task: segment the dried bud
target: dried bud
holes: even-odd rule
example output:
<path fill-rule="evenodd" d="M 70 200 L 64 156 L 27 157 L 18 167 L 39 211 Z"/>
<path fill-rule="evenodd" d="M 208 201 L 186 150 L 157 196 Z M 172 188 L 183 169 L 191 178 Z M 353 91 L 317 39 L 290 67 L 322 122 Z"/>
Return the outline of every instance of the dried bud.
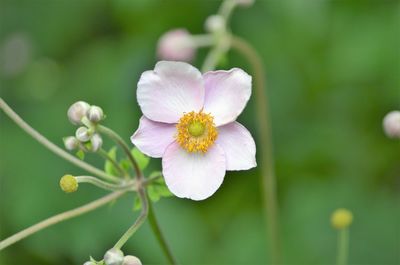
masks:
<path fill-rule="evenodd" d="M 75 149 L 79 146 L 79 142 L 76 138 L 72 136 L 68 136 L 63 139 L 64 143 L 66 149 L 71 151 Z"/>
<path fill-rule="evenodd" d="M 88 128 L 82 126 L 77 129 L 75 135 L 78 140 L 82 142 L 86 142 L 91 139 L 91 134 Z"/>
<path fill-rule="evenodd" d="M 400 111 L 390 111 L 384 118 L 383 123 L 383 127 L 385 132 L 388 137 L 393 138 L 400 138 Z"/>
<path fill-rule="evenodd" d="M 122 251 L 118 249 L 113 248 L 113 249 L 108 250 L 104 256 L 104 261 L 106 265 L 122 265 L 124 259 L 124 255 Z"/>
<path fill-rule="evenodd" d="M 209 32 L 218 32 L 222 31 L 225 27 L 225 22 L 224 18 L 220 15 L 212 15 L 208 17 L 205 22 L 205 29 Z"/>
<path fill-rule="evenodd" d="M 103 110 L 100 107 L 96 106 L 91 106 L 88 112 L 87 116 L 90 121 L 96 123 L 100 121 L 104 118 Z"/>
<path fill-rule="evenodd" d="M 141 261 L 136 257 L 134 256 L 128 255 L 124 257 L 123 264 L 121 265 L 142 265 Z"/>
<path fill-rule="evenodd" d="M 190 61 L 194 58 L 196 51 L 195 45 L 192 40 L 190 34 L 187 30 L 183 29 L 178 29 L 169 31 L 162 35 L 158 42 L 157 53 L 159 58 L 165 60 L 182 61 L 186 61 L 186 62 Z"/>
<path fill-rule="evenodd" d="M 83 101 L 79 101 L 71 105 L 67 112 L 67 115 L 71 123 L 78 125 L 82 124 L 81 121 L 82 118 L 87 115 L 88 109 L 89 111 L 90 106 L 89 104 Z"/>
<path fill-rule="evenodd" d="M 75 192 L 78 188 L 78 183 L 75 177 L 71 175 L 64 175 L 60 180 L 60 182 L 59 183 L 61 188 L 64 192 L 69 193 Z"/>
<path fill-rule="evenodd" d="M 352 212 L 348 210 L 343 208 L 341 208 L 334 211 L 331 217 L 331 223 L 334 228 L 338 229 L 338 230 L 347 228 L 352 222 L 353 218 Z"/>
<path fill-rule="evenodd" d="M 93 135 L 90 140 L 91 144 L 91 146 L 90 151 L 95 152 L 97 152 L 101 147 L 103 143 L 103 141 L 100 135 L 96 133 L 96 134 Z"/>

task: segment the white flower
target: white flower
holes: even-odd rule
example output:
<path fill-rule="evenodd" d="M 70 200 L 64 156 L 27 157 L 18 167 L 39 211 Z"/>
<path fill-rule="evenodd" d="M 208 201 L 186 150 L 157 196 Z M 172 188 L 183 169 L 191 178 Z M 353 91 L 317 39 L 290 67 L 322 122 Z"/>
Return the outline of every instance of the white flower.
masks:
<path fill-rule="evenodd" d="M 400 138 L 400 111 L 391 111 L 385 116 L 383 122 L 383 126 L 384 130 L 388 137 L 393 138 Z"/>

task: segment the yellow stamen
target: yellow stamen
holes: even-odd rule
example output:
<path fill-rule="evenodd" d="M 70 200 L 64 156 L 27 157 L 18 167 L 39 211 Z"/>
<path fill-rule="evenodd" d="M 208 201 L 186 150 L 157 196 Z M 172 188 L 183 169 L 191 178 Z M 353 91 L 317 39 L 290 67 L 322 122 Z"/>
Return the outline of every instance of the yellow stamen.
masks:
<path fill-rule="evenodd" d="M 176 139 L 180 146 L 189 152 L 199 152 L 206 153 L 209 148 L 213 145 L 218 136 L 218 132 L 215 125 L 213 121 L 213 117 L 209 114 L 204 113 L 201 111 L 197 113 L 193 111 L 183 115 L 176 126 L 177 132 Z"/>

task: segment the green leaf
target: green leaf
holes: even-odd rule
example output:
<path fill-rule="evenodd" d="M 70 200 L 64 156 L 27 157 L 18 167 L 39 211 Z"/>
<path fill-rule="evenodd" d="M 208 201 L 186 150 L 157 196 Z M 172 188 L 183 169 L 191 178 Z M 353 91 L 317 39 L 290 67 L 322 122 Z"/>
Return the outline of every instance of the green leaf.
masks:
<path fill-rule="evenodd" d="M 118 176 L 119 175 L 119 171 L 117 170 L 113 164 L 113 163 L 106 159 L 104 167 L 105 172 L 109 174 L 114 176 Z M 108 151 L 108 156 L 113 159 L 116 160 L 117 152 L 117 147 L 115 146 Z"/>
<path fill-rule="evenodd" d="M 119 163 L 119 164 L 125 171 L 129 171 L 132 166 L 132 165 L 128 159 L 122 159 Z"/>
<path fill-rule="evenodd" d="M 147 191 L 149 198 L 152 202 L 156 202 L 161 198 L 160 194 L 159 194 L 157 189 L 156 186 L 152 185 L 150 185 L 147 189 Z"/>
<path fill-rule="evenodd" d="M 147 187 L 148 195 L 151 201 L 156 202 L 162 197 L 169 197 L 174 195 L 169 191 L 169 190 L 166 185 L 164 178 L 161 176 L 155 180 Z M 155 171 L 150 174 L 149 178 L 155 177 L 163 174 L 159 171 Z"/>
<path fill-rule="evenodd" d="M 131 151 L 131 153 L 137 162 L 139 167 L 142 171 L 148 166 L 150 159 L 149 157 L 145 155 L 141 152 L 135 146 Z"/>
<path fill-rule="evenodd" d="M 139 196 L 136 196 L 134 201 L 133 210 L 133 211 L 137 211 L 141 209 L 142 208 L 142 204 Z"/>
<path fill-rule="evenodd" d="M 84 160 L 85 156 L 85 154 L 83 150 L 79 150 L 76 154 L 76 155 L 79 159 Z"/>

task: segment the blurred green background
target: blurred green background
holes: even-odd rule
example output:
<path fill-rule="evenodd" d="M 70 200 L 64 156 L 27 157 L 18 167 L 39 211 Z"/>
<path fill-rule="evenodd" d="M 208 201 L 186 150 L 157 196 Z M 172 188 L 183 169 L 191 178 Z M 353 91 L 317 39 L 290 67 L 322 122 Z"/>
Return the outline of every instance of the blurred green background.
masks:
<path fill-rule="evenodd" d="M 351 229 L 350 264 L 400 264 L 400 142 L 386 138 L 381 127 L 382 119 L 387 112 L 400 108 L 400 1 L 366 0 L 350 1 L 306 0 L 258 1 L 250 8 L 240 8 L 233 15 L 231 25 L 233 32 L 253 43 L 262 56 L 267 69 L 268 91 L 272 120 L 278 182 L 281 228 L 285 264 L 334 264 L 336 252 L 336 233 L 329 225 L 330 212 L 339 207 L 347 207 L 353 211 L 355 218 Z M 80 99 L 103 107 L 107 115 L 105 124 L 119 132 L 126 140 L 136 130 L 141 113 L 135 98 L 136 84 L 141 73 L 153 67 L 156 61 L 155 48 L 158 37 L 171 28 L 183 27 L 196 34 L 202 33 L 205 18 L 217 11 L 220 1 L 124 0 L 107 1 L 49 0 L 0 0 L 0 59 L 1 95 L 27 122 L 62 147 L 62 137 L 73 134 L 75 127 L 69 124 L 66 114 L 69 105 Z M 182 264 L 265 264 L 269 260 L 262 211 L 259 168 L 248 171 L 228 173 L 220 190 L 208 200 L 200 202 L 171 198 L 164 199 L 155 205 L 156 214 L 176 256 Z M 102 196 L 105 192 L 83 184 L 78 193 L 64 194 L 58 187 L 59 178 L 65 173 L 82 174 L 81 170 L 60 159 L 33 140 L 1 113 L 0 219 L 1 223 L 0 238 L 4 238 L 44 218 Z M 0 253 L 0 264 L 82 264 L 90 255 L 101 258 L 133 221 L 137 213 L 132 211 L 133 195 L 122 198 L 115 204 L 47 229 L 12 246 Z M 125 253 L 138 256 L 146 264 L 162 264 L 166 262 L 149 227 L 146 223 L 124 247 Z M 256 131 L 254 97 L 239 119 L 258 138 Z M 241 67 L 250 72 L 245 60 L 232 51 L 222 68 Z M 200 67 L 206 51 L 201 50 L 194 65 Z M 102 168 L 102 161 L 91 155 L 87 159 Z M 154 159 L 151 169 L 160 169 L 160 159 Z"/>

